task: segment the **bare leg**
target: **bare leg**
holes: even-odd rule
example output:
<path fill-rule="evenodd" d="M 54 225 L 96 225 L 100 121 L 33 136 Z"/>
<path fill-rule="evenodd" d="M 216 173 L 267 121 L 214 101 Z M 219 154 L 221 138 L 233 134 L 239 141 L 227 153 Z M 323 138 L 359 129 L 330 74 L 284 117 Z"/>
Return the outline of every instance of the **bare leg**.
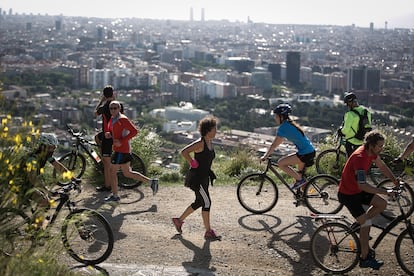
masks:
<path fill-rule="evenodd" d="M 118 164 L 111 164 L 110 168 L 111 176 L 111 186 L 112 194 L 117 195 L 118 195 L 118 179 L 117 174 L 118 168 L 121 166 Z"/>
<path fill-rule="evenodd" d="M 130 166 L 130 162 L 120 165 L 121 167 L 122 172 L 125 177 L 141 181 L 149 183 L 151 179 L 146 176 L 145 176 L 138 172 L 132 170 L 132 169 Z"/>
<path fill-rule="evenodd" d="M 301 171 L 303 170 L 305 164 L 295 155 L 297 154 L 292 154 L 287 156 L 280 159 L 279 158 L 278 164 L 280 169 L 281 169 L 290 176 L 294 178 L 295 180 L 299 180 L 303 179 L 301 173 L 299 173 L 294 169 L 291 166 L 298 164 L 298 170 Z"/>
<path fill-rule="evenodd" d="M 182 223 L 186 218 L 187 217 L 193 213 L 194 211 L 194 209 L 190 206 L 189 205 L 179 218 L 179 219 Z"/>
<path fill-rule="evenodd" d="M 359 222 L 361 226 L 367 221 L 365 220 L 371 219 L 375 217 L 380 214 L 383 210 L 385 210 L 387 203 L 385 199 L 378 195 L 374 195 L 373 199 L 371 201 L 371 205 L 368 209 L 366 213 L 357 218 L 358 224 Z M 366 226 L 366 227 L 361 227 L 360 231 L 361 253 L 361 258 L 365 259 L 367 256 L 369 249 L 369 238 L 370 226 Z"/>
<path fill-rule="evenodd" d="M 202 217 L 203 221 L 206 231 L 206 232 L 211 230 L 210 221 L 210 212 L 208 211 L 202 211 Z"/>
<path fill-rule="evenodd" d="M 103 157 L 102 160 L 104 168 L 104 183 L 105 187 L 110 188 L 111 186 L 112 175 L 111 172 L 111 157 Z"/>

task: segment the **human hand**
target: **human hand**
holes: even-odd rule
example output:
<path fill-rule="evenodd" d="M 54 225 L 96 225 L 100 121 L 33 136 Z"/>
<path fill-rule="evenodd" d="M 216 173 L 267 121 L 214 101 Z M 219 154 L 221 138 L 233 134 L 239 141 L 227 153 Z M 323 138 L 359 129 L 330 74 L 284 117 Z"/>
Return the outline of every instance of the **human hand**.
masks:
<path fill-rule="evenodd" d="M 114 138 L 113 143 L 116 147 L 120 147 L 122 144 L 119 139 L 115 139 Z"/>
<path fill-rule="evenodd" d="M 192 159 L 190 163 L 190 167 L 193 168 L 198 168 L 199 166 L 199 164 L 197 160 L 193 159 Z"/>
<path fill-rule="evenodd" d="M 108 139 L 112 138 L 111 132 L 105 132 L 105 138 Z"/>

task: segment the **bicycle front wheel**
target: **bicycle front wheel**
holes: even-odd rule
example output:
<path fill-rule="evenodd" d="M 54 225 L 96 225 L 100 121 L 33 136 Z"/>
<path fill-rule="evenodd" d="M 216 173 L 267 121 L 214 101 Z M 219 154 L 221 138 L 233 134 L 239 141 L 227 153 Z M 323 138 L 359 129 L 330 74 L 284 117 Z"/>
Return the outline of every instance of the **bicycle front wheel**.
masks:
<path fill-rule="evenodd" d="M 142 181 L 137 180 L 125 177 L 120 169 L 118 172 L 118 185 L 122 187 L 127 189 L 131 189 L 140 186 L 142 183 Z M 143 175 L 145 176 L 146 174 L 146 170 L 145 165 L 143 161 L 137 154 L 133 153 L 132 154 L 132 160 L 130 163 L 131 169 L 136 172 L 138 172 Z"/>
<path fill-rule="evenodd" d="M 315 160 L 315 164 L 318 174 L 326 174 L 331 175 L 337 178 L 340 178 L 342 173 L 343 168 L 347 159 L 346 157 L 346 153 L 342 151 L 338 151 L 335 149 L 329 149 L 323 151 L 319 153 Z"/>
<path fill-rule="evenodd" d="M 414 192 L 412 188 L 407 184 L 405 184 L 399 199 L 401 207 L 402 207 L 406 217 L 408 217 L 413 213 L 414 209 Z M 398 203 L 393 198 L 387 198 L 387 206 L 385 210 L 380 214 L 388 220 L 392 220 L 401 214 Z M 377 187 L 382 188 L 389 190 L 396 186 L 394 184 L 391 180 L 387 179 L 379 183 Z"/>
<path fill-rule="evenodd" d="M 276 205 L 278 198 L 278 190 L 276 185 L 272 179 L 266 175 L 259 173 L 254 173 L 256 174 L 251 174 L 243 178 L 238 185 L 237 190 L 237 195 L 239 203 L 248 211 L 257 214 L 261 214 L 265 213 L 269 211 Z"/>
<path fill-rule="evenodd" d="M 29 252 L 33 245 L 33 238 L 31 229 L 31 225 L 29 217 L 25 213 L 18 209 L 10 208 L 0 208 L 0 238 L 1 250 L 5 255 L 10 256 L 22 256 Z"/>
<path fill-rule="evenodd" d="M 357 264 L 359 260 L 360 250 L 360 245 L 359 240 L 355 232 L 349 233 L 349 226 L 336 222 L 328 222 L 328 223 L 321 225 L 314 233 L 311 238 L 311 247 L 310 249 L 312 257 L 316 265 L 323 270 L 330 273 L 336 273 L 340 274 L 345 273 L 353 269 Z"/>
<path fill-rule="evenodd" d="M 69 152 L 58 158 L 58 161 L 64 165 L 67 169 L 73 173 L 73 177 L 80 178 L 81 178 L 84 173 L 86 169 L 86 161 L 84 156 L 80 154 L 76 154 L 72 152 Z M 62 185 L 61 186 L 65 185 L 69 183 L 70 179 L 63 179 L 62 174 L 57 172 L 54 168 L 53 175 L 57 181 L 58 185 Z"/>
<path fill-rule="evenodd" d="M 316 175 L 309 180 L 305 186 L 304 191 L 304 196 L 307 207 L 313 212 L 318 214 L 322 213 L 329 214 L 333 214 L 337 213 L 342 209 L 343 205 L 339 201 L 337 193 L 338 193 L 338 180 L 330 175 Z"/>
<path fill-rule="evenodd" d="M 414 275 L 414 226 L 410 223 L 409 227 L 400 233 L 395 244 L 395 251 L 397 260 L 402 269 L 409 275 Z"/>
<path fill-rule="evenodd" d="M 77 261 L 89 265 L 96 265 L 106 260 L 112 252 L 114 244 L 114 238 L 112 230 L 106 219 L 99 213 L 93 210 L 87 209 L 77 209 L 68 215 L 65 219 L 61 230 L 63 243 L 70 256 L 74 258 Z"/>

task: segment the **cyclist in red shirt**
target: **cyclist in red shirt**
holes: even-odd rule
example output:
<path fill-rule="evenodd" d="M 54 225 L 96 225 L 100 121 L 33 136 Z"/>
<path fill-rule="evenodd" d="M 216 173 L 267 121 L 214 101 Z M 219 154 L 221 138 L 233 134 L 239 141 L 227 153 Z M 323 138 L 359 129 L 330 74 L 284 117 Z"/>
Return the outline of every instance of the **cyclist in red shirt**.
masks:
<path fill-rule="evenodd" d="M 361 256 L 360 257 L 360 267 L 370 267 L 375 269 L 379 269 L 383 265 L 383 261 L 374 259 L 374 254 L 368 253 L 373 250 L 369 248 L 369 237 L 370 227 L 372 224 L 371 219 L 378 215 L 386 208 L 387 202 L 380 194 L 388 195 L 387 191 L 367 183 L 366 178 L 367 173 L 373 161 L 384 175 L 393 181 L 395 185 L 398 185 L 398 181 L 385 163 L 381 159 L 379 154 L 383 150 L 385 137 L 377 131 L 371 131 L 366 136 L 365 143 L 356 149 L 351 155 L 347 161 L 343 170 L 339 187 L 338 195 L 339 201 L 345 205 L 357 222 L 350 227 L 360 227 Z M 365 211 L 362 205 L 367 205 L 370 207 Z"/>

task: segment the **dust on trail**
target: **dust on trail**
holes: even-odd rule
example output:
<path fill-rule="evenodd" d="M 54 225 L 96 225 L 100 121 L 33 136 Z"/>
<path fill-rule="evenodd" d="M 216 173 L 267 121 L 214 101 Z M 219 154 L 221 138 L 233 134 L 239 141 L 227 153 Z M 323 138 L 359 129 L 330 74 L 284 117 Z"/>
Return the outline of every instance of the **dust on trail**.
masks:
<path fill-rule="evenodd" d="M 199 210 L 188 217 L 183 226 L 183 235 L 178 235 L 171 221 L 171 217 L 177 217 L 194 199 L 194 192 L 182 186 L 163 187 L 161 182 L 159 191 L 155 197 L 147 185 L 137 189 L 120 191 L 121 201 L 120 205 L 104 204 L 103 199 L 108 193 L 96 193 L 92 186 L 85 185 L 82 194 L 78 196 L 79 205 L 97 209 L 108 219 L 114 231 L 115 245 L 111 256 L 96 268 L 111 275 L 275 275 L 320 275 L 325 273 L 315 267 L 309 249 L 309 240 L 317 225 L 310 217 L 310 212 L 305 206 L 295 207 L 292 194 L 283 187 L 279 187 L 279 199 L 275 208 L 266 214 L 255 215 L 245 211 L 237 201 L 236 186 L 219 186 L 209 187 L 212 200 L 211 221 L 212 226 L 221 237 L 221 241 L 205 241 L 201 215 Z M 385 261 L 385 265 L 378 271 L 357 267 L 347 275 L 392 275 L 405 275 L 399 267 L 393 252 L 396 237 L 390 235 L 382 241 L 377 250 L 377 256 Z M 372 236 L 377 237 L 379 230 L 372 230 Z M 87 274 L 91 274 L 90 268 L 79 268 L 75 270 L 89 269 Z M 341 213 L 350 216 L 344 208 Z M 73 260 L 68 262 L 73 265 Z"/>

